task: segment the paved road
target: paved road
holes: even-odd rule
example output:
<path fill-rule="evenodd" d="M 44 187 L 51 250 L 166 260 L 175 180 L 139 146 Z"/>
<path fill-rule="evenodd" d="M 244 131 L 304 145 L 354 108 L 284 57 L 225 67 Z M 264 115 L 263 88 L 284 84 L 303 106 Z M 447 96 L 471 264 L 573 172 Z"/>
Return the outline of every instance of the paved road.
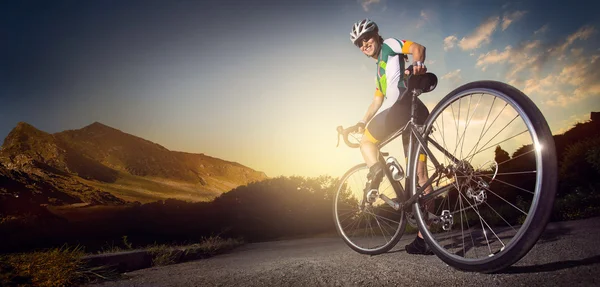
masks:
<path fill-rule="evenodd" d="M 600 286 L 600 217 L 585 220 L 551 223 L 538 243 L 521 261 L 499 274 L 466 273 L 453 269 L 434 256 L 420 256 L 410 255 L 404 252 L 404 247 L 415 235 L 406 235 L 394 249 L 388 253 L 376 256 L 361 255 L 348 248 L 340 238 L 319 238 L 248 244 L 229 253 L 207 259 L 167 266 L 144 269 L 126 274 L 128 279 L 94 285 L 94 287 L 103 286 L 512 286 Z"/>

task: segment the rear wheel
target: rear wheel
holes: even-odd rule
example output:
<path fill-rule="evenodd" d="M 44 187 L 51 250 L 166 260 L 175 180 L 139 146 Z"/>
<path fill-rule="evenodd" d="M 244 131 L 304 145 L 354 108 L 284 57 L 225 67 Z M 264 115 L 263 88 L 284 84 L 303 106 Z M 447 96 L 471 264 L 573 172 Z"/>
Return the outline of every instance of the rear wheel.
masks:
<path fill-rule="evenodd" d="M 431 200 L 417 202 L 413 208 L 419 227 L 433 252 L 449 265 L 465 271 L 492 272 L 508 267 L 524 256 L 536 243 L 548 222 L 556 191 L 557 167 L 554 142 L 551 132 L 541 112 L 527 96 L 512 86 L 500 82 L 482 81 L 467 84 L 454 90 L 437 105 L 425 123 L 425 133 L 431 141 L 427 146 L 439 163 L 445 166 L 439 185 L 433 185 L 434 189 L 450 186 L 448 191 Z M 425 206 L 438 217 L 426 219 L 424 215 Z M 436 170 L 429 159 L 428 166 L 429 177 Z M 417 180 L 414 176 L 411 182 L 413 192 L 417 184 Z M 410 164 L 416 170 L 418 159 Z"/>
<path fill-rule="evenodd" d="M 403 212 L 397 211 L 379 197 L 366 198 L 364 191 L 367 181 L 368 167 L 364 163 L 351 168 L 342 178 L 336 189 L 333 204 L 334 220 L 338 233 L 349 247 L 360 253 L 373 255 L 386 252 L 395 246 L 403 234 L 406 224 L 406 220 Z M 379 193 L 393 200 L 397 200 L 395 191 L 388 178 L 384 176 L 379 189 Z"/>

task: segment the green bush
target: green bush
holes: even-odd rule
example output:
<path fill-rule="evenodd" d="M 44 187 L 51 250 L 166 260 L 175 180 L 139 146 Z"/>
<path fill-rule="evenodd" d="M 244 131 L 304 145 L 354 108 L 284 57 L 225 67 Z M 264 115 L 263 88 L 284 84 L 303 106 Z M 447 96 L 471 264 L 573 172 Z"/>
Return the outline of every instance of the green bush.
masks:
<path fill-rule="evenodd" d="M 597 146 L 594 146 L 586 152 L 586 161 L 593 167 L 594 167 L 597 173 L 600 174 L 600 146 L 595 145 Z"/>
<path fill-rule="evenodd" d="M 565 195 L 556 199 L 555 202 L 552 216 L 552 220 L 569 220 L 587 218 L 600 215 L 600 194 L 597 192 L 600 187 L 600 183 L 595 185 L 592 185 L 587 188 L 577 188 Z"/>
<path fill-rule="evenodd" d="M 598 182 L 598 177 L 600 174 L 600 136 L 598 136 L 593 138 L 575 143 L 567 147 L 559 167 L 559 174 L 560 184 L 559 195 L 569 192 L 578 188 L 585 187 L 591 183 Z"/>

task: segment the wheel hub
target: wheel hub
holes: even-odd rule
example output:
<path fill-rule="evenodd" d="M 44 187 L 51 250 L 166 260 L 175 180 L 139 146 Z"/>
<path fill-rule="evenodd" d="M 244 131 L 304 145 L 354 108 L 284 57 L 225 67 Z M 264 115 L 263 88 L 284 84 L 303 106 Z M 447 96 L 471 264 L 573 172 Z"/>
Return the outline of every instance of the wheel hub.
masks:
<path fill-rule="evenodd" d="M 455 183 L 458 190 L 464 192 L 467 198 L 472 199 L 476 205 L 482 204 L 486 201 L 487 197 L 487 190 L 489 187 L 489 183 L 484 180 L 479 172 L 473 168 L 473 167 L 468 161 L 462 161 L 454 166 L 454 171 Z"/>

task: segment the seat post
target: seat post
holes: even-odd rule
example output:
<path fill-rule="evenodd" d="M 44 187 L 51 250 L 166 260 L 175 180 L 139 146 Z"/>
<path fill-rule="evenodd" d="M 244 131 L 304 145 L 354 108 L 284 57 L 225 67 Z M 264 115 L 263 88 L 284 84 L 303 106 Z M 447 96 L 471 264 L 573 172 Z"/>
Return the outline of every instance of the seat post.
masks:
<path fill-rule="evenodd" d="M 415 120 L 417 116 L 417 108 L 416 101 L 418 94 L 414 89 L 413 91 L 411 91 L 412 96 L 411 105 L 411 115 L 410 119 L 413 124 L 415 123 Z"/>

